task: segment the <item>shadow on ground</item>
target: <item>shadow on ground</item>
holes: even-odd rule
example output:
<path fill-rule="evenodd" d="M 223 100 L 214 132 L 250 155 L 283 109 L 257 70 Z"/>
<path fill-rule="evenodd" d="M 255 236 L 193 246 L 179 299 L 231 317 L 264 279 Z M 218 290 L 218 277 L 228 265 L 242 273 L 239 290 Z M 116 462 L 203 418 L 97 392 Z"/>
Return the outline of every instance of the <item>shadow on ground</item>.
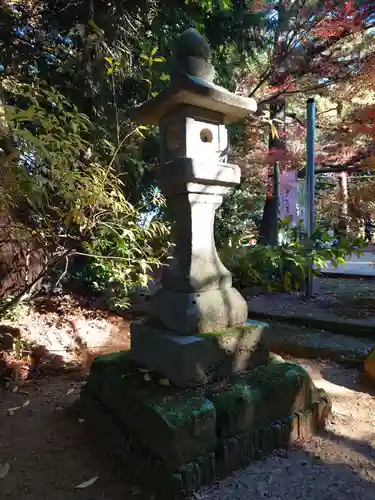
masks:
<path fill-rule="evenodd" d="M 371 383 L 365 376 L 364 372 L 359 370 L 347 369 L 347 375 L 343 380 L 342 374 L 338 371 L 337 366 L 331 363 L 326 363 L 324 367 L 320 371 L 323 378 L 333 384 L 344 387 L 350 390 L 363 393 L 368 394 L 375 397 L 375 390 L 374 383 Z"/>
<path fill-rule="evenodd" d="M 115 466 L 115 462 L 106 458 L 103 452 L 95 453 L 91 452 L 91 446 L 95 440 L 95 435 L 87 435 L 84 431 L 84 424 L 72 415 L 67 416 L 63 409 L 75 399 L 80 389 L 81 381 L 71 374 L 61 377 L 56 377 L 25 385 L 19 393 L 0 393 L 0 426 L 1 430 L 0 445 L 0 464 L 9 463 L 10 470 L 7 476 L 1 480 L 1 498 L 7 499 L 42 500 L 71 500 L 79 498 L 86 500 L 98 499 L 115 500 L 133 498 L 138 491 L 124 481 L 124 471 Z M 97 483 L 86 489 L 76 490 L 75 486 L 95 476 L 99 476 Z M 15 411 L 13 415 L 8 415 L 7 408 L 20 406 L 27 400 L 31 403 L 27 406 Z M 142 499 L 147 497 L 137 496 Z"/>
<path fill-rule="evenodd" d="M 81 499 L 126 500 L 135 498 L 144 500 L 152 498 L 130 483 L 125 470 L 118 466 L 96 443 L 95 435 L 83 431 L 84 424 L 78 415 L 62 411 L 64 407 L 70 405 L 78 395 L 82 382 L 71 375 L 41 381 L 22 388 L 29 393 L 0 393 L 0 426 L 2 430 L 0 440 L 0 463 L 9 463 L 10 470 L 7 476 L 1 480 L 1 497 L 5 499 L 42 500 L 72 500 Z M 248 500 L 250 491 L 254 499 L 266 498 L 276 500 L 292 499 L 309 500 L 316 498 L 320 500 L 343 500 L 357 498 L 364 500 L 374 500 L 375 471 L 361 465 L 360 470 L 344 456 L 352 449 L 363 454 L 368 443 L 342 438 L 326 432 L 321 438 L 325 444 L 307 453 L 300 449 L 295 449 L 286 455 L 278 454 L 263 461 L 257 462 L 225 479 L 216 487 L 201 490 L 195 498 L 202 500 Z M 86 489 L 78 490 L 74 486 L 99 475 L 96 482 Z M 31 404 L 14 412 L 13 416 L 7 415 L 7 408 L 22 405 L 27 398 Z M 344 454 L 330 452 L 330 447 L 344 447 Z M 366 458 L 374 464 L 374 455 L 371 449 Z"/>
<path fill-rule="evenodd" d="M 373 471 L 374 473 L 373 478 L 375 482 L 375 427 L 374 432 L 368 435 L 367 439 L 361 439 L 359 440 L 350 438 L 346 436 L 339 435 L 330 430 L 326 430 L 321 434 L 322 438 L 329 440 L 332 443 L 336 443 L 342 447 L 342 448 L 349 449 L 361 455 L 373 463 Z"/>

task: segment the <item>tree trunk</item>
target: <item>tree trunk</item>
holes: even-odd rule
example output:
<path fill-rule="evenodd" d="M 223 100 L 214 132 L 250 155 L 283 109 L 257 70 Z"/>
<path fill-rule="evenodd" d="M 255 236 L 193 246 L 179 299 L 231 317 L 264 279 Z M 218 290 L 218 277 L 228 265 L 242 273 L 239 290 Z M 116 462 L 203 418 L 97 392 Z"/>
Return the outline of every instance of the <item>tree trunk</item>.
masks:
<path fill-rule="evenodd" d="M 277 245 L 278 239 L 278 201 L 277 196 L 273 196 L 276 190 L 272 188 L 275 180 L 274 177 L 275 166 L 271 175 L 270 173 L 270 186 L 272 195 L 268 194 L 266 197 L 259 233 L 261 244 L 268 245 Z M 283 98 L 275 102 L 270 104 L 270 119 L 273 120 L 277 119 L 283 122 L 282 125 L 274 123 L 280 133 L 281 132 L 282 136 L 285 129 L 285 99 Z M 269 152 L 284 150 L 285 151 L 286 146 L 284 137 L 277 137 L 270 132 L 269 141 Z"/>
<path fill-rule="evenodd" d="M 265 201 L 262 217 L 259 230 L 259 240 L 262 245 L 270 245 L 272 241 L 272 236 L 275 231 L 271 228 L 274 222 L 275 204 L 275 199 L 271 196 L 267 195 Z"/>
<path fill-rule="evenodd" d="M 282 65 L 284 58 L 284 53 L 287 49 L 283 40 L 283 31 L 286 27 L 284 22 L 286 17 L 286 8 L 284 0 L 280 0 L 278 7 L 278 27 L 275 34 L 273 58 L 271 62 L 273 66 L 273 76 L 271 76 L 269 84 L 275 87 L 282 85 L 285 78 L 285 72 L 280 72 L 280 64 Z M 266 197 L 259 233 L 260 235 L 260 243 L 268 245 L 275 245 L 278 241 L 278 201 L 274 195 Z M 285 128 L 285 110 L 286 102 L 284 96 L 280 96 L 278 100 L 270 103 L 270 120 L 280 120 L 282 123 L 273 122 L 278 132 L 284 132 Z M 286 147 L 284 134 L 276 136 L 271 131 L 269 137 L 269 151 L 274 152 L 278 150 L 285 150 Z M 274 182 L 273 175 L 275 171 L 275 165 L 271 174 L 272 186 Z M 278 190 L 272 189 L 273 194 Z"/>

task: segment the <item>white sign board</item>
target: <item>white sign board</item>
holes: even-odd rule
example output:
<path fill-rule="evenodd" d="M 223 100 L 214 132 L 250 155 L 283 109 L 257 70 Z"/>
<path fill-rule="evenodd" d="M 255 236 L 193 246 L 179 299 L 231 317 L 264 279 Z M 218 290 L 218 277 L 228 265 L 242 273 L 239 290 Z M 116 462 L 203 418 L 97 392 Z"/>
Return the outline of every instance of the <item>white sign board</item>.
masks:
<path fill-rule="evenodd" d="M 289 219 L 293 225 L 297 224 L 298 220 L 297 215 L 297 174 L 295 170 L 288 170 L 290 171 L 285 171 L 280 174 L 279 189 L 279 215 L 280 219 Z"/>
<path fill-rule="evenodd" d="M 304 228 L 305 226 L 306 218 L 307 214 L 306 209 L 307 196 L 306 189 L 306 181 L 304 180 L 297 180 L 297 202 L 296 206 L 297 212 L 297 217 L 298 221 L 302 221 L 302 224 Z"/>

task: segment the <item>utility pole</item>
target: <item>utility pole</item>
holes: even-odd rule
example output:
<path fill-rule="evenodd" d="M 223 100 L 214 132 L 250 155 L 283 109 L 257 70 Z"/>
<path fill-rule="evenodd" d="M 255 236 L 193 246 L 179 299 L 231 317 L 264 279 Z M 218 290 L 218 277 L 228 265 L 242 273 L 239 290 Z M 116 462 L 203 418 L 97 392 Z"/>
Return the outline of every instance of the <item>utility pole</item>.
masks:
<path fill-rule="evenodd" d="M 311 237 L 315 231 L 315 209 L 314 205 L 315 195 L 315 136 L 316 114 L 316 104 L 314 99 L 310 98 L 307 102 L 307 123 L 306 146 L 306 189 L 307 199 L 306 228 L 309 246 L 311 243 Z M 308 268 L 306 284 L 306 297 L 310 299 L 314 295 L 312 264 Z"/>

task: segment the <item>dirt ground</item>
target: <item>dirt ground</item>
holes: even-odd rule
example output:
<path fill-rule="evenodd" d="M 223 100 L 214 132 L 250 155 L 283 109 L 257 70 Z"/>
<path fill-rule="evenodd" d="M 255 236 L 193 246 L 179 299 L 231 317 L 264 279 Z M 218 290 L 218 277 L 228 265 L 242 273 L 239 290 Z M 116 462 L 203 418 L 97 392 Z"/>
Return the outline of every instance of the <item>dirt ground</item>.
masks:
<path fill-rule="evenodd" d="M 5 357 L 10 332 L 15 339 L 18 335 L 39 347 L 31 359 L 27 355 L 12 364 L 11 382 L 7 388 L 0 388 L 0 498 L 15 500 L 74 500 L 126 500 L 134 498 L 150 500 L 150 496 L 142 492 L 119 466 L 98 447 L 94 436 L 87 432 L 84 423 L 78 415 L 65 412 L 78 396 L 91 362 L 95 355 L 129 347 L 129 318 L 102 311 L 93 304 L 86 304 L 67 295 L 36 303 L 19 317 L 0 324 L 0 346 Z M 261 462 L 256 463 L 209 487 L 201 489 L 193 498 L 203 500 L 243 500 L 268 498 L 272 500 L 309 499 L 330 500 L 375 499 L 375 399 L 362 384 L 359 371 L 320 361 L 294 360 L 303 364 L 310 372 L 317 385 L 326 389 L 333 397 L 333 415 L 324 434 L 284 454 L 277 454 Z M 360 283 L 351 285 L 354 289 L 349 290 L 347 280 L 342 283 L 336 279 L 333 291 L 330 279 L 322 282 L 323 294 L 332 298 L 357 296 Z M 359 291 L 369 298 L 375 297 L 375 285 L 371 282 Z M 0 358 L 0 381 L 3 375 L 4 361 Z M 92 484 L 84 488 L 75 487 L 90 480 Z M 67 367 L 80 369 L 66 373 Z"/>
<path fill-rule="evenodd" d="M 333 320 L 340 319 L 360 320 L 371 327 L 375 325 L 375 280 L 338 278 L 323 277 L 315 279 L 316 289 L 316 295 L 312 298 L 306 299 L 303 294 L 293 293 L 259 293 L 255 288 L 253 295 L 250 288 L 247 296 L 250 314 L 259 311 L 271 314 L 286 314 L 290 316 L 314 316 Z"/>
<path fill-rule="evenodd" d="M 48 377 L 23 384 L 16 393 L 10 388 L 0 391 L 0 478 L 9 467 L 9 471 L 0 481 L 1 498 L 12 500 L 75 500 L 126 500 L 132 498 L 143 500 L 151 498 L 129 482 L 125 471 L 121 469 L 97 447 L 94 437 L 85 432 L 84 422 L 64 411 L 77 397 L 84 381 L 83 375 L 72 373 L 55 377 Z M 342 500 L 357 498 L 371 500 L 375 499 L 375 399 L 361 383 L 359 371 L 340 367 L 328 362 L 296 360 L 308 369 L 319 386 L 327 389 L 333 399 L 333 415 L 324 434 L 285 454 L 277 454 L 264 461 L 255 463 L 212 486 L 200 490 L 193 498 L 204 500 L 242 500 L 267 498 L 275 500 L 297 499 Z M 97 477 L 96 481 L 86 488 L 76 489 L 77 485 Z M 14 382 L 13 388 L 20 385 Z"/>
<path fill-rule="evenodd" d="M 118 350 L 128 349 L 130 345 L 129 326 L 130 314 L 116 314 L 100 309 L 94 301 L 89 301 L 82 297 L 67 294 L 62 296 L 41 297 L 19 310 L 15 318 L 4 319 L 0 321 L 0 358 L 7 359 L 7 351 L 14 359 L 14 345 L 20 344 L 19 348 L 21 352 L 18 358 L 22 358 L 21 366 L 30 365 L 39 372 L 61 372 L 83 366 L 88 370 L 92 360 L 97 355 Z M 33 360 L 27 359 L 31 353 Z"/>
<path fill-rule="evenodd" d="M 85 364 L 88 369 L 93 356 L 118 349 L 125 349 L 130 346 L 129 325 L 130 314 L 115 314 L 101 309 L 95 301 L 67 294 L 62 296 L 40 297 L 19 311 L 17 317 L 0 321 L 0 353 L 13 345 L 11 337 L 19 337 L 29 346 L 37 347 L 34 362 L 38 365 L 43 364 L 48 371 L 65 369 L 66 365 Z M 353 319 L 360 318 L 375 326 L 375 280 L 366 280 L 327 278 L 318 279 L 320 293 L 316 298 L 309 300 L 300 299 L 294 295 L 280 297 L 271 295 L 266 300 L 267 309 L 277 312 L 304 313 L 314 314 L 318 311 L 333 314 L 341 318 L 346 317 Z M 262 296 L 252 299 L 256 305 L 258 300 L 264 300 Z"/>
<path fill-rule="evenodd" d="M 326 309 L 336 313 L 342 317 L 353 318 L 367 318 L 375 316 L 375 280 L 355 279 L 347 279 L 329 278 L 318 278 L 319 295 L 317 299 Z"/>
<path fill-rule="evenodd" d="M 333 400 L 333 413 L 322 436 L 312 438 L 310 442 L 303 443 L 286 454 L 276 454 L 263 461 L 255 463 L 210 487 L 202 489 L 196 497 L 200 500 L 247 500 L 251 491 L 251 498 L 258 499 L 266 498 L 276 500 L 296 499 L 301 500 L 347 500 L 352 499 L 371 500 L 375 499 L 375 399 L 361 383 L 361 376 L 358 371 L 341 367 L 334 364 L 315 361 L 294 360 L 300 363 L 308 369 L 317 385 L 328 391 Z"/>

